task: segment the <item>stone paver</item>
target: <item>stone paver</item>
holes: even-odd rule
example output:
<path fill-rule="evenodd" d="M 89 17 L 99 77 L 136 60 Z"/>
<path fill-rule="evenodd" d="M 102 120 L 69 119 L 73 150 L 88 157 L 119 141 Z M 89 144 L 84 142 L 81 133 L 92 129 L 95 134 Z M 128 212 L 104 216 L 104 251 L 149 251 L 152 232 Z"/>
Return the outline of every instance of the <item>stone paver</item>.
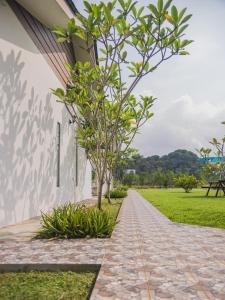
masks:
<path fill-rule="evenodd" d="M 155 208 L 134 191 L 131 191 L 123 203 L 119 216 L 119 223 L 110 239 L 100 240 L 41 241 L 30 241 L 0 240 L 0 263 L 47 263 L 100 264 L 101 268 L 90 300 L 112 299 L 116 300 L 139 299 L 163 299 L 192 300 L 208 299 L 225 300 L 225 230 L 173 223 L 164 216 Z"/>

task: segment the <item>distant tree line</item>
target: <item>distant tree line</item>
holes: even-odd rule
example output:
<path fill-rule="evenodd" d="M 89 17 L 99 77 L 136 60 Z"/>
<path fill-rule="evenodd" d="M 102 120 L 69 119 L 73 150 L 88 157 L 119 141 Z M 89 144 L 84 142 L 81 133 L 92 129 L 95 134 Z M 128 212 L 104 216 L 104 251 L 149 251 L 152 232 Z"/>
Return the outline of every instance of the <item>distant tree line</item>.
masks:
<path fill-rule="evenodd" d="M 197 155 L 191 151 L 183 150 L 177 150 L 166 155 L 160 156 L 156 155 L 147 157 L 144 157 L 138 154 L 127 160 L 127 162 L 117 169 L 115 173 L 115 178 L 120 181 L 124 184 L 131 186 L 132 185 L 169 187 L 174 185 L 174 178 L 180 174 L 184 174 L 193 175 L 200 179 L 200 166 L 201 164 Z M 135 170 L 135 174 L 127 174 L 126 170 L 131 169 Z"/>

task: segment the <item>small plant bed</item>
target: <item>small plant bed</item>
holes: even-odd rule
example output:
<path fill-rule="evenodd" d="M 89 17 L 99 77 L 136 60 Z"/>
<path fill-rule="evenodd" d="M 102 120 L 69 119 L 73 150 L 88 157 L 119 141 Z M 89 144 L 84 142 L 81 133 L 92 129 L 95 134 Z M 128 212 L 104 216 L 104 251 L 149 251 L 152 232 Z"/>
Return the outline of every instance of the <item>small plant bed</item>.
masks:
<path fill-rule="evenodd" d="M 218 198 L 212 197 L 205 197 L 205 191 L 201 189 L 193 189 L 191 193 L 186 193 L 181 189 L 147 189 L 143 190 L 137 190 L 140 194 L 157 208 L 172 221 L 182 223 L 205 226 L 221 228 L 225 228 L 225 197 L 222 196 Z"/>
<path fill-rule="evenodd" d="M 42 213 L 41 220 L 42 226 L 39 232 L 37 233 L 36 238 L 43 239 L 49 239 L 56 238 L 63 239 L 86 238 L 106 238 L 110 237 L 115 226 L 117 222 L 116 220 L 122 200 L 116 199 L 113 200 L 111 206 L 105 198 L 102 203 L 102 209 L 100 210 L 96 207 L 87 207 L 83 205 L 81 206 L 75 204 L 69 203 L 54 209 L 51 213 Z"/>
<path fill-rule="evenodd" d="M 43 299 L 54 300 L 58 299 L 63 300 L 81 300 L 88 299 L 96 277 L 96 273 L 92 272 L 79 273 L 73 272 L 48 272 L 33 271 L 29 272 L 12 272 L 0 273 L 0 300 L 36 300 Z"/>

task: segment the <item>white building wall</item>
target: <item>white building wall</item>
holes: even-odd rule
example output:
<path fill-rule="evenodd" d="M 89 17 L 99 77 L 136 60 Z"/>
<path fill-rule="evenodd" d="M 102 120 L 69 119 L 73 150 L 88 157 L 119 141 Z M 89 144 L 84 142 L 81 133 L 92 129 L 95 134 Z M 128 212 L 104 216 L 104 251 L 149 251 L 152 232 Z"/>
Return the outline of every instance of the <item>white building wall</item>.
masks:
<path fill-rule="evenodd" d="M 46 211 L 59 204 L 71 201 L 78 201 L 91 197 L 91 168 L 85 157 L 84 151 L 79 148 L 78 173 L 78 186 L 76 186 L 75 159 L 75 141 L 73 125 L 68 125 L 68 116 L 62 104 L 56 102 L 56 98 L 51 93 L 50 89 L 62 86 L 59 81 L 14 14 L 7 4 L 1 0 L 0 5 L 0 227 L 18 222 L 40 214 L 40 211 Z M 56 135 L 57 122 L 61 122 L 61 151 L 60 174 L 60 187 L 56 188 L 56 166 L 57 162 Z"/>

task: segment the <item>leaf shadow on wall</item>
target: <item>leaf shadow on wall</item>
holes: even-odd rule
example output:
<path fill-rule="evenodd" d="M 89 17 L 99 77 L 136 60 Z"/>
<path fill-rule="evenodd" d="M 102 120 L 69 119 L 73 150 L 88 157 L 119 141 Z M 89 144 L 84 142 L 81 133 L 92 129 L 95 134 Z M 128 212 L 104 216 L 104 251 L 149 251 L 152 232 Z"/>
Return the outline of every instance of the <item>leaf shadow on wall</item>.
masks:
<path fill-rule="evenodd" d="M 63 149 L 65 147 L 64 143 L 66 143 L 66 148 L 63 154 L 61 150 L 60 176 L 60 185 L 61 189 L 59 191 L 59 203 L 62 203 L 62 199 L 66 199 L 66 201 L 76 202 L 82 200 L 86 198 L 85 192 L 86 176 L 87 162 L 85 150 L 78 147 L 78 159 L 76 162 L 76 142 L 77 144 L 75 125 L 68 122 L 69 116 L 67 112 L 65 106 L 62 115 L 62 120 L 61 133 L 62 131 L 61 143 Z M 79 174 L 76 174 L 76 163 L 78 164 L 77 169 Z M 77 177 L 78 185 L 76 183 L 76 175 Z M 69 188 L 62 188 L 67 187 Z"/>
<path fill-rule="evenodd" d="M 47 94 L 46 99 L 42 99 L 35 91 L 33 87 L 28 89 L 27 80 L 21 80 L 21 75 L 26 64 L 21 61 L 21 50 L 17 53 L 12 51 L 4 58 L 0 51 L 0 224 L 7 224 L 16 222 L 18 213 L 22 219 L 40 214 L 40 207 L 45 207 L 46 195 L 48 195 L 48 202 L 54 202 L 54 196 L 52 185 L 55 185 L 55 179 L 52 175 L 52 170 L 56 169 L 55 160 L 55 143 L 52 138 L 50 143 L 46 143 L 46 139 L 54 135 L 55 137 L 54 126 L 53 110 L 50 103 L 51 94 Z"/>

